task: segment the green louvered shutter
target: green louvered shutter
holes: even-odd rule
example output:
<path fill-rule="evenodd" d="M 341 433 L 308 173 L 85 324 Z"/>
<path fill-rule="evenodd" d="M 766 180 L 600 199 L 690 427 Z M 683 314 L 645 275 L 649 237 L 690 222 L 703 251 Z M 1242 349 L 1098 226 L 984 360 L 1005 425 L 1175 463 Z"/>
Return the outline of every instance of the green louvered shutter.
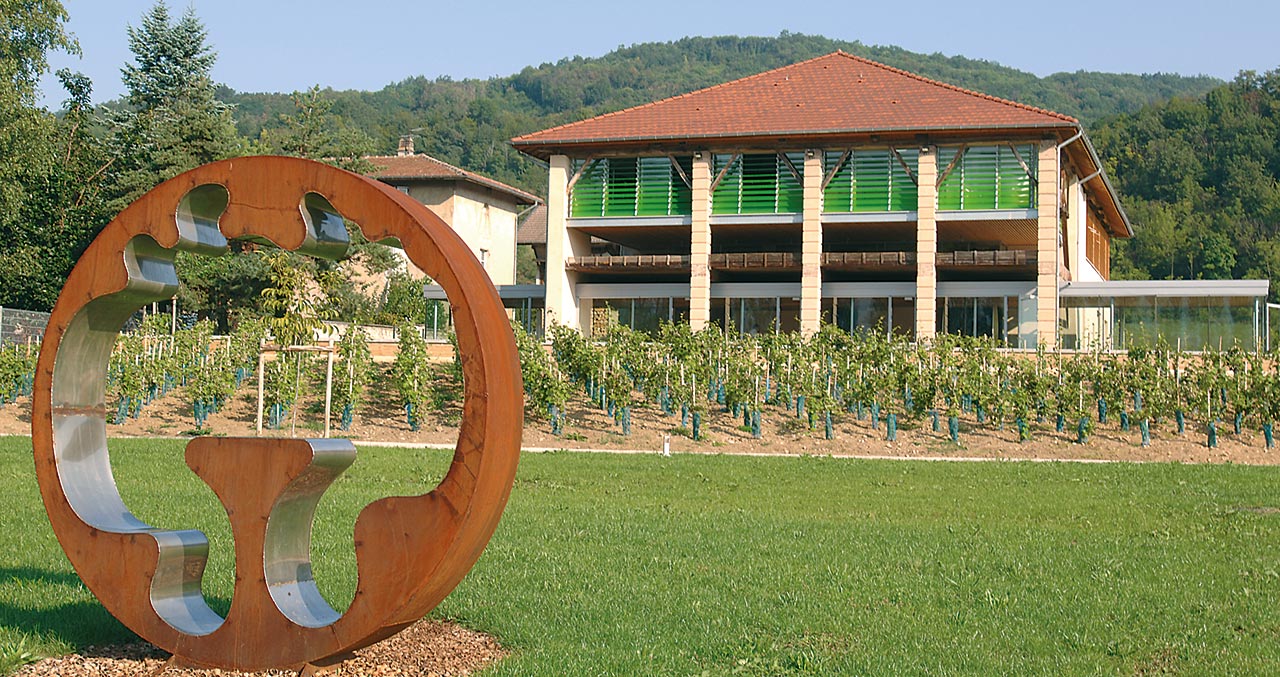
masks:
<path fill-rule="evenodd" d="M 581 218 L 598 217 L 604 215 L 604 200 L 606 180 L 608 174 L 607 161 L 603 160 L 594 160 L 586 169 L 582 170 L 578 180 L 574 184 L 570 198 L 570 215 L 574 218 Z M 576 160 L 573 167 L 575 175 L 581 169 L 583 160 Z"/>
<path fill-rule="evenodd" d="M 669 167 L 670 183 L 672 188 L 671 215 L 692 215 L 692 192 L 690 186 L 673 167 Z M 678 156 L 674 159 L 683 171 L 685 176 L 691 179 L 693 175 L 692 162 L 692 156 Z"/>
<path fill-rule="evenodd" d="M 882 212 L 888 209 L 890 186 L 890 154 L 883 150 L 860 150 L 853 153 L 850 159 L 854 172 L 854 191 L 853 212 Z"/>
<path fill-rule="evenodd" d="M 803 210 L 803 181 L 794 175 L 778 154 L 755 154 L 740 156 L 721 180 L 712 198 L 712 214 L 750 214 L 797 213 Z M 717 176 L 733 156 L 729 155 L 716 155 L 714 162 L 714 171 Z M 790 153 L 786 155 L 795 166 L 798 173 L 803 171 L 804 153 Z"/>
<path fill-rule="evenodd" d="M 610 158 L 608 162 L 608 178 L 605 195 L 604 217 L 636 216 L 637 204 L 637 158 Z"/>
<path fill-rule="evenodd" d="M 914 211 L 917 207 L 917 187 L 911 176 L 889 149 L 853 151 L 824 190 L 824 212 L 863 212 Z M 910 149 L 898 152 L 913 174 L 918 166 L 918 150 Z M 839 151 L 827 151 L 824 158 L 825 172 L 829 174 L 844 153 Z"/>
<path fill-rule="evenodd" d="M 967 210 L 976 210 L 995 209 L 997 202 L 997 181 L 999 165 L 998 146 L 975 146 L 968 148 L 961 162 L 963 187 L 961 208 Z"/>
<path fill-rule="evenodd" d="M 784 162 L 781 157 L 776 158 L 776 168 L 778 189 L 775 213 L 798 213 L 803 211 L 803 198 L 804 194 L 803 175 L 805 158 L 802 152 L 786 153 L 787 158 L 800 176 L 799 179 Z"/>
<path fill-rule="evenodd" d="M 915 211 L 918 206 L 918 187 L 907 171 L 893 154 L 889 151 L 890 171 L 890 189 L 888 211 Z M 918 149 L 899 150 L 898 154 L 910 169 L 913 176 L 918 170 Z"/>
<path fill-rule="evenodd" d="M 1037 157 L 1034 145 L 1016 145 L 1017 156 L 1011 148 L 1006 146 L 1000 147 L 999 185 L 997 209 L 1029 209 L 1035 206 L 1035 190 L 1031 178 L 1018 160 L 1019 155 L 1029 170 L 1035 173 Z"/>
<path fill-rule="evenodd" d="M 670 214 L 672 203 L 672 169 L 669 159 L 664 157 L 646 157 L 638 159 L 638 173 L 636 207 L 636 216 L 664 216 Z"/>
<path fill-rule="evenodd" d="M 739 214 L 777 213 L 778 167 L 779 161 L 775 153 L 767 155 L 743 155 L 741 162 L 742 170 L 741 193 Z"/>
<path fill-rule="evenodd" d="M 938 188 L 938 210 L 958 210 L 962 208 L 961 196 L 963 170 L 958 161 L 957 166 L 953 168 Z M 948 168 L 958 152 L 959 148 L 939 148 L 937 154 L 937 170 L 940 176 Z"/>
<path fill-rule="evenodd" d="M 853 196 L 852 179 L 853 173 L 851 164 L 847 159 L 839 170 L 828 183 L 823 194 L 823 212 L 852 212 L 852 200 Z M 843 156 L 843 151 L 825 151 L 824 156 L 824 176 L 829 175 Z"/>
<path fill-rule="evenodd" d="M 732 160 L 732 164 L 721 179 L 712 197 L 712 214 L 735 214 L 740 213 L 740 196 L 742 180 L 742 157 L 736 158 L 732 155 L 724 154 L 716 154 L 713 160 L 713 177 L 718 176 Z"/>

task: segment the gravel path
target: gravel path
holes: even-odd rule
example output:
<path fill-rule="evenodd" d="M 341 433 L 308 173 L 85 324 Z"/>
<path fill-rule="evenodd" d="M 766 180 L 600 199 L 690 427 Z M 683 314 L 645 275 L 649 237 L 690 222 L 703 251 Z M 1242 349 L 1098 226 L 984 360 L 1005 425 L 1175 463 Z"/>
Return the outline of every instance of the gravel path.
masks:
<path fill-rule="evenodd" d="M 466 629 L 453 623 L 425 620 L 384 641 L 356 652 L 356 656 L 324 674 L 339 677 L 457 677 L 470 675 L 507 655 L 492 636 Z M 42 660 L 19 670 L 14 677 L 149 677 L 156 675 L 167 677 L 205 677 L 238 675 L 271 676 L 293 676 L 297 671 L 269 671 L 250 673 L 221 670 L 200 670 L 172 667 L 159 673 L 169 655 L 148 644 L 138 643 L 122 646 L 86 647 L 83 653 Z"/>

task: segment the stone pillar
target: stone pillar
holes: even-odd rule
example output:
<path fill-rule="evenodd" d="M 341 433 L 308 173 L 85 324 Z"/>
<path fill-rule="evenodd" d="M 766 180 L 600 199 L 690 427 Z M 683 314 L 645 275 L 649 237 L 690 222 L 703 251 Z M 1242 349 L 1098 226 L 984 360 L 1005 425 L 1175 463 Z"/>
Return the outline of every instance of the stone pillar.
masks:
<path fill-rule="evenodd" d="M 1059 190 L 1058 186 L 1059 170 L 1059 152 L 1053 139 L 1040 142 L 1037 169 L 1037 272 L 1036 283 L 1037 305 L 1037 342 L 1053 348 L 1057 345 L 1059 272 Z"/>
<path fill-rule="evenodd" d="M 580 308 L 575 288 L 577 274 L 566 269 L 566 260 L 570 257 L 590 255 L 590 239 L 588 235 L 567 228 L 569 209 L 568 181 L 572 173 L 572 164 L 569 157 L 555 154 L 550 159 L 547 211 L 546 309 L 548 328 L 552 323 L 561 324 L 582 331 L 589 331 L 590 307 Z"/>
<path fill-rule="evenodd" d="M 691 216 L 690 285 L 690 301 L 689 320 L 692 331 L 697 331 L 705 327 L 710 320 L 711 305 L 709 260 L 711 251 L 711 230 L 709 221 L 711 200 L 710 192 L 712 159 L 710 151 L 702 151 L 695 154 L 692 165 L 691 188 L 692 207 Z"/>
<path fill-rule="evenodd" d="M 938 172 L 936 147 L 921 148 L 916 175 L 918 180 L 917 233 L 917 248 L 916 255 L 917 265 L 915 311 L 915 331 L 917 341 L 929 340 L 936 334 L 937 286 L 936 258 L 938 246 L 936 214 L 937 208 L 937 182 Z"/>
<path fill-rule="evenodd" d="M 802 277 L 801 282 L 800 325 L 802 334 L 809 335 L 817 332 L 820 324 L 822 292 L 822 244 L 823 236 L 821 219 L 822 187 L 824 172 L 822 150 L 808 150 L 805 156 L 803 171 Z"/>

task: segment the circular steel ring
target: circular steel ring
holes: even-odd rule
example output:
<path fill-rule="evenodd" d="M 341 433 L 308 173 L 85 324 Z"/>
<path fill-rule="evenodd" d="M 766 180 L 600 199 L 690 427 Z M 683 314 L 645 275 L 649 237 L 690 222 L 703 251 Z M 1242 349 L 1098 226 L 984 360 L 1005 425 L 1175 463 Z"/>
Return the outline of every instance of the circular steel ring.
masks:
<path fill-rule="evenodd" d="M 295 158 L 248 157 L 207 164 L 159 185 L 120 213 L 94 241 L 74 267 L 52 313 L 39 357 L 32 406 L 33 448 L 41 493 L 56 536 L 81 578 L 112 614 L 141 636 L 191 665 L 247 670 L 300 666 L 341 655 L 384 638 L 421 618 L 457 585 L 479 556 L 495 529 L 514 482 L 523 420 L 523 397 L 518 355 L 506 313 L 487 274 L 458 235 L 428 208 L 385 184 L 323 164 Z M 176 251 L 216 254 L 227 250 L 227 239 L 265 239 L 284 249 L 330 256 L 345 251 L 343 217 L 357 223 L 369 241 L 398 240 L 411 260 L 444 288 L 452 307 L 465 385 L 463 416 L 453 461 L 441 484 L 420 496 L 383 498 L 364 507 L 354 527 L 358 581 L 354 599 L 344 614 L 312 607 L 319 596 L 310 577 L 309 538 L 314 501 L 355 452 L 348 441 L 318 440 L 196 438 L 187 447 L 187 461 L 231 510 L 236 546 L 236 591 L 225 620 L 209 610 L 199 590 L 208 545 L 200 532 L 155 529 L 134 517 L 121 500 L 111 472 L 107 448 L 105 386 L 108 361 L 123 322 L 143 305 L 172 296 L 178 285 L 173 263 Z M 247 523 L 251 513 L 266 529 Z"/>

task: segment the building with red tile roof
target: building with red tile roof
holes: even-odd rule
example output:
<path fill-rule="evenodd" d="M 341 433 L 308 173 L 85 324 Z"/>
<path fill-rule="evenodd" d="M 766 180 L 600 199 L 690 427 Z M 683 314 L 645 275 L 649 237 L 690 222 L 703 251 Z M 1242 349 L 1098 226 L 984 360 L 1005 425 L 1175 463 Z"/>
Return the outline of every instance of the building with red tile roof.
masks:
<path fill-rule="evenodd" d="M 1069 116 L 957 87 L 845 53 L 834 53 L 674 97 L 516 137 L 512 146 L 550 164 L 546 219 L 546 307 L 549 320 L 589 332 L 611 320 L 650 330 L 661 320 L 687 319 L 696 330 L 711 323 L 744 331 L 816 330 L 823 319 L 849 329 L 874 327 L 923 339 L 942 332 L 987 336 L 1012 347 L 1079 346 L 1102 340 L 1116 311 L 1091 319 L 1066 311 L 1059 292 L 1072 284 L 1089 285 L 1110 279 L 1110 240 L 1131 237 L 1133 231 L 1082 124 Z"/>
<path fill-rule="evenodd" d="M 375 166 L 369 176 L 394 186 L 424 204 L 458 232 L 487 270 L 495 285 L 514 285 L 516 275 L 516 233 L 518 216 L 529 207 L 540 203 L 540 198 L 527 192 L 414 151 L 411 140 L 404 139 L 399 154 L 392 156 L 373 156 L 364 158 Z M 410 269 L 416 275 L 421 275 L 421 271 Z"/>

